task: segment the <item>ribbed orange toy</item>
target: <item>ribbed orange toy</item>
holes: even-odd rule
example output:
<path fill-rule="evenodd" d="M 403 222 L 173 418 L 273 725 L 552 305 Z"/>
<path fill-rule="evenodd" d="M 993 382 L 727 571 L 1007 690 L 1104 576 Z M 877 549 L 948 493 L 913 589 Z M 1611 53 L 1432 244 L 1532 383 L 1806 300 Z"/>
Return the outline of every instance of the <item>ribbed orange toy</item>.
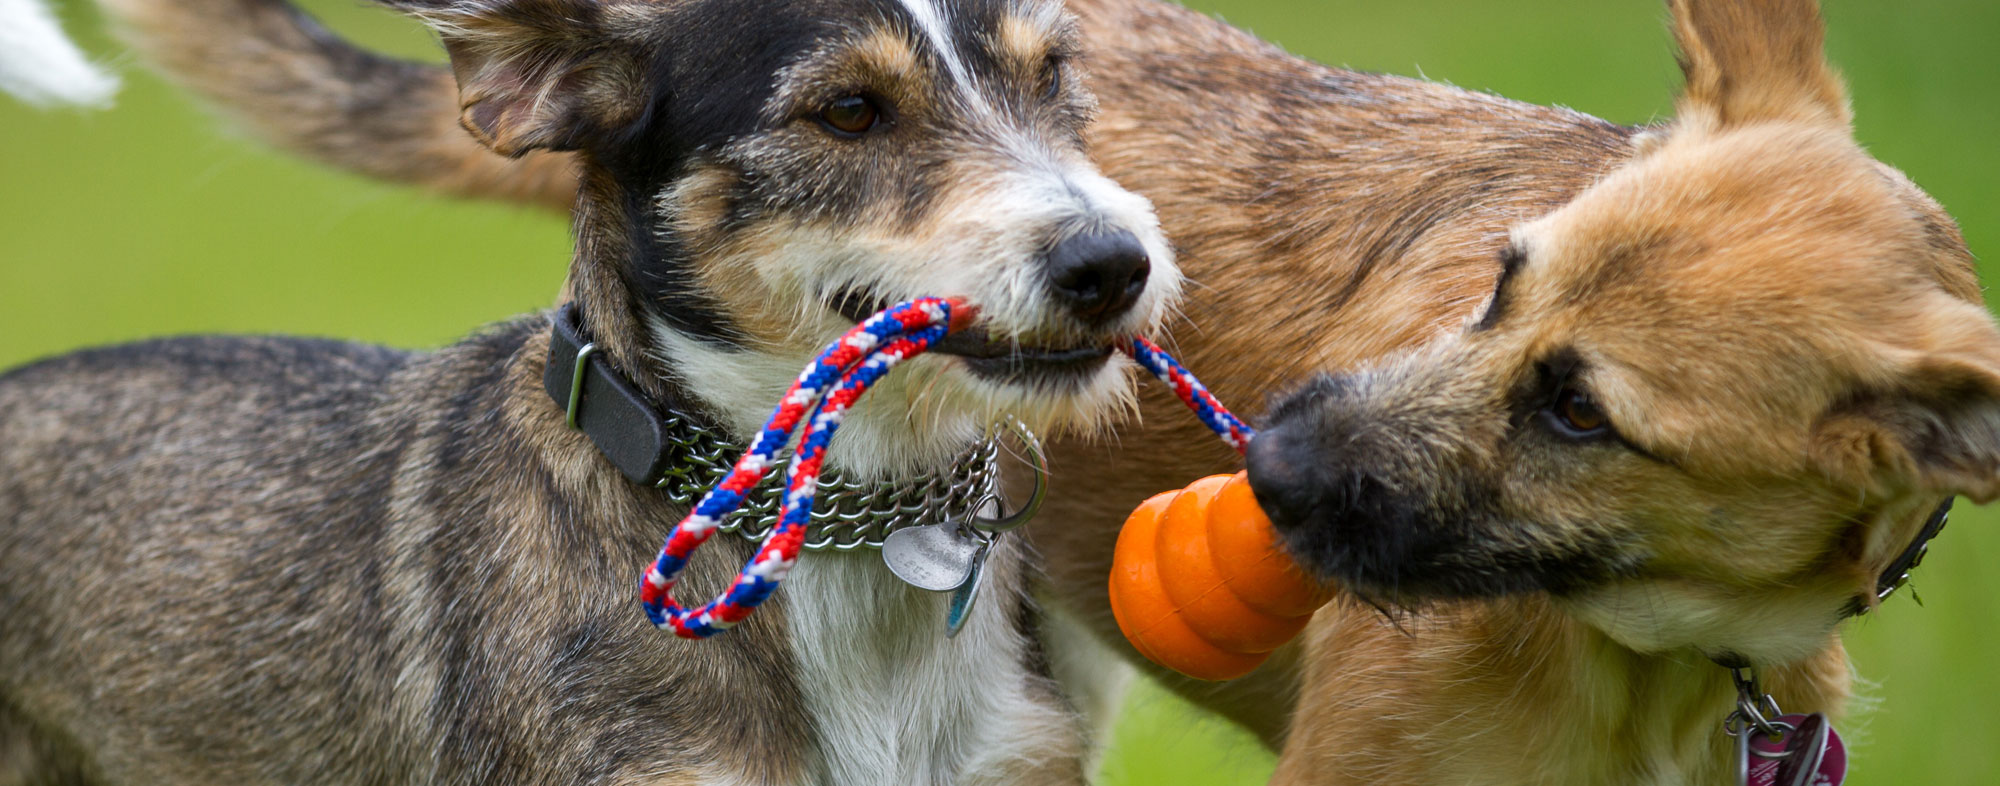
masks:
<path fill-rule="evenodd" d="M 1244 473 L 1206 477 L 1181 490 L 1159 494 L 1146 501 L 1128 518 L 1117 542 L 1109 588 L 1112 611 L 1123 633 L 1136 649 L 1155 663 L 1201 680 L 1229 680 L 1247 674 L 1303 629 L 1314 611 L 1331 599 L 1331 590 L 1308 578 L 1279 546 L 1270 522 L 1259 507 Z"/>

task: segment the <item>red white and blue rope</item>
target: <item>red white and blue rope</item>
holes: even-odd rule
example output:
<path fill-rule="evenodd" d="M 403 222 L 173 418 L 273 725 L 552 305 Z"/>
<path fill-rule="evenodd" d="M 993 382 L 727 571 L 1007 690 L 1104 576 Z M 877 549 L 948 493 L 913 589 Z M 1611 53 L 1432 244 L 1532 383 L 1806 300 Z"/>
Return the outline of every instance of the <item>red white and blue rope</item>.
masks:
<path fill-rule="evenodd" d="M 1228 444 L 1240 453 L 1246 450 L 1249 441 L 1255 434 L 1254 430 L 1235 416 L 1214 397 L 1205 386 L 1176 360 L 1155 344 L 1143 337 L 1131 336 L 1120 346 L 1141 365 L 1171 387 L 1180 400 L 1191 409 L 1202 422 L 1213 430 Z"/>
<path fill-rule="evenodd" d="M 864 392 L 899 363 L 926 351 L 933 343 L 971 322 L 975 310 L 958 300 L 922 298 L 893 306 L 867 319 L 827 347 L 799 377 L 750 447 L 717 486 L 710 490 L 672 532 L 653 565 L 640 582 L 640 602 L 650 622 L 689 639 L 707 638 L 737 625 L 768 599 L 795 564 L 805 537 L 826 448 L 848 410 Z M 673 601 L 671 591 L 693 554 L 745 500 L 772 467 L 776 455 L 803 424 L 805 431 L 787 468 L 787 490 L 781 502 L 779 523 L 725 592 L 702 606 L 690 610 Z M 1169 385 L 1203 422 L 1241 452 L 1254 432 L 1222 406 L 1184 367 L 1151 342 L 1136 336 L 1120 343 L 1120 348 Z"/>
<path fill-rule="evenodd" d="M 826 446 L 846 412 L 859 395 L 901 361 L 921 353 L 950 330 L 955 305 L 964 313 L 971 310 L 940 298 L 924 298 L 894 306 L 866 320 L 833 343 L 800 375 L 749 449 L 737 461 L 729 475 L 699 501 L 692 512 L 678 524 L 640 585 L 641 604 L 653 624 L 685 638 L 706 638 L 736 625 L 768 598 L 795 563 L 802 546 Z M 726 517 L 740 507 L 749 491 L 769 472 L 775 457 L 810 413 L 810 421 L 787 470 L 787 490 L 781 503 L 779 524 L 722 595 L 694 610 L 675 604 L 669 593 L 696 549 L 711 537 Z"/>

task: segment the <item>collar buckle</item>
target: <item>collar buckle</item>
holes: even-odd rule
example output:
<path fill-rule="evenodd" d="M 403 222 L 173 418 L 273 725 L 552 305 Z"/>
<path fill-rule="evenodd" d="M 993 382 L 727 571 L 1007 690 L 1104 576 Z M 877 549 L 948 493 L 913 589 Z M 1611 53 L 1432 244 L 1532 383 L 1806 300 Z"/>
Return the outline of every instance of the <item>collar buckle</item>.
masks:
<path fill-rule="evenodd" d="M 582 388 L 589 359 L 597 350 L 596 343 L 587 343 L 578 350 L 573 359 L 574 369 L 569 397 L 566 403 L 566 424 L 573 429 L 579 428 L 577 415 L 582 397 Z"/>

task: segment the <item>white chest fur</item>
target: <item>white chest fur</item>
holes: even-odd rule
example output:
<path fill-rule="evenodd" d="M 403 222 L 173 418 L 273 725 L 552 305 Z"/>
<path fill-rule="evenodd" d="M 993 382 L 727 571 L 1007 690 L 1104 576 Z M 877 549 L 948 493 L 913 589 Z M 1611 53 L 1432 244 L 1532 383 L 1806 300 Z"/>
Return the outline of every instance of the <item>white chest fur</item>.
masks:
<path fill-rule="evenodd" d="M 915 589 L 894 578 L 874 551 L 811 554 L 802 560 L 784 586 L 791 641 L 819 751 L 809 782 L 822 786 L 937 785 L 1059 780 L 1068 778 L 1025 772 L 1080 770 L 1080 765 L 1050 765 L 1067 757 L 1074 761 L 1081 749 L 1078 725 L 1028 665 L 1029 642 L 1018 628 L 1020 548 L 1004 541 L 989 560 L 986 585 L 968 623 L 955 639 L 944 635 L 948 595 Z"/>

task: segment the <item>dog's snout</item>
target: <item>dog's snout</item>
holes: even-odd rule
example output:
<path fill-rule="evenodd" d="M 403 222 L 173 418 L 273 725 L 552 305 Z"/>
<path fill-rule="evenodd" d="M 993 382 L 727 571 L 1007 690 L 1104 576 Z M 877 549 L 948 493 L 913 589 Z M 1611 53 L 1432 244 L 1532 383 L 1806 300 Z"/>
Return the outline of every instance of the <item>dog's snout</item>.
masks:
<path fill-rule="evenodd" d="M 1151 261 L 1144 247 L 1132 232 L 1121 230 L 1082 232 L 1058 243 L 1044 256 L 1049 284 L 1055 298 L 1075 316 L 1086 323 L 1097 324 L 1117 318 L 1130 310 L 1144 292 L 1151 270 Z"/>
<path fill-rule="evenodd" d="M 1288 551 L 1310 572 L 1365 592 L 1425 590 L 1433 581 L 1427 574 L 1454 546 L 1453 537 L 1420 496 L 1411 494 L 1411 479 L 1395 477 L 1387 465 L 1405 463 L 1391 459 L 1402 450 L 1359 422 L 1365 415 L 1354 408 L 1349 379 L 1321 377 L 1274 407 L 1246 451 L 1249 485 Z"/>
<path fill-rule="evenodd" d="M 1258 433 L 1247 449 L 1246 461 L 1251 488 L 1260 505 L 1280 531 L 1291 530 L 1312 519 L 1315 511 L 1323 507 L 1327 487 L 1317 479 L 1314 467 L 1326 457 L 1313 457 L 1289 430 L 1281 428 L 1266 428 Z"/>

